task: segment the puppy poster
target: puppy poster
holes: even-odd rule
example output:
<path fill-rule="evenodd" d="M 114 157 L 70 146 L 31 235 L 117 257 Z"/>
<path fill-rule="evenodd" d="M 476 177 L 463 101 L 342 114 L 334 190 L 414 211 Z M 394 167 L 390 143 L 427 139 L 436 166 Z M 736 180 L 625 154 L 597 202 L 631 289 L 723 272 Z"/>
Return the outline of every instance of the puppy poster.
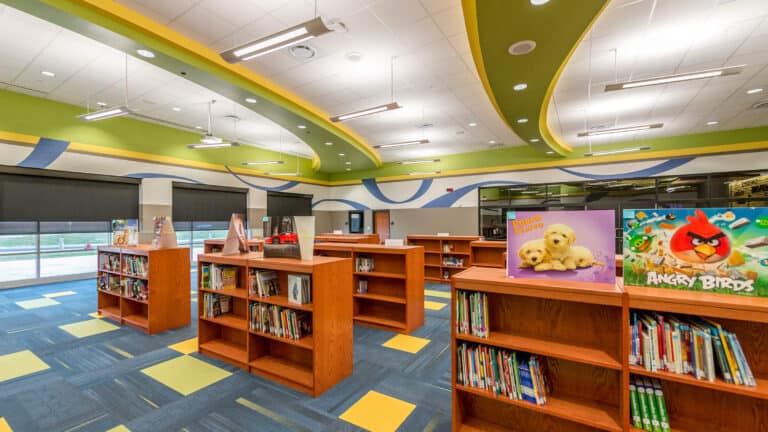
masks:
<path fill-rule="evenodd" d="M 628 285 L 701 291 L 752 296 L 768 296 L 768 208 L 745 208 L 711 208 L 699 209 L 689 208 L 665 209 L 623 210 L 624 247 L 624 282 Z"/>
<path fill-rule="evenodd" d="M 507 238 L 508 276 L 520 278 L 544 278 L 615 284 L 616 264 L 614 211 L 597 211 L 509 211 L 507 217 Z"/>

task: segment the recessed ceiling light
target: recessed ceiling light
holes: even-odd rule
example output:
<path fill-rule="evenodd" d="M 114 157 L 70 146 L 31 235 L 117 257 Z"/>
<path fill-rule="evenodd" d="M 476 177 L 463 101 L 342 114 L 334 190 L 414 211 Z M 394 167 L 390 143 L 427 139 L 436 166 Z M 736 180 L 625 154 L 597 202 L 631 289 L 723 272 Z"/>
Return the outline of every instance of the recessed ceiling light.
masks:
<path fill-rule="evenodd" d="M 547 155 L 551 155 L 555 153 L 554 151 L 547 151 L 546 153 Z"/>
<path fill-rule="evenodd" d="M 44 70 L 40 72 L 42 73 L 41 74 L 47 77 L 55 77 L 55 73 L 50 71 Z"/>
<path fill-rule="evenodd" d="M 489 140 L 488 143 L 491 144 L 496 144 L 496 141 L 494 140 Z"/>
<path fill-rule="evenodd" d="M 346 155 L 343 153 L 338 153 L 339 158 L 340 157 L 344 157 Z"/>
<path fill-rule="evenodd" d="M 347 161 L 346 163 L 347 165 L 351 165 L 351 161 Z"/>
<path fill-rule="evenodd" d="M 531 141 L 529 142 L 533 143 L 536 143 L 540 141 L 538 138 L 533 138 L 529 140 Z"/>
<path fill-rule="evenodd" d="M 530 0 L 530 3 L 535 6 L 538 6 L 546 4 L 551 0 Z"/>
<path fill-rule="evenodd" d="M 346 171 L 351 171 L 351 168 L 346 168 Z"/>
<path fill-rule="evenodd" d="M 331 146 L 334 144 L 331 142 L 325 142 L 325 145 L 327 146 Z"/>
<path fill-rule="evenodd" d="M 104 107 L 108 105 L 106 102 L 102 102 L 101 101 L 97 102 L 97 105 L 101 107 Z"/>
<path fill-rule="evenodd" d="M 763 91 L 763 88 L 752 88 L 754 89 L 750 89 L 745 93 L 750 94 L 754 94 L 759 93 Z"/>
<path fill-rule="evenodd" d="M 198 125 L 199 126 L 195 126 L 195 129 L 203 129 L 203 127 Z"/>
<path fill-rule="evenodd" d="M 144 49 L 139 49 L 135 52 L 141 56 L 147 58 L 154 58 L 155 56 L 156 55 L 152 52 L 148 50 Z"/>
<path fill-rule="evenodd" d="M 693 80 L 714 78 L 723 76 L 739 74 L 743 71 L 745 65 L 728 67 L 671 75 L 662 76 L 653 78 L 630 81 L 606 85 L 604 91 L 611 91 L 635 88 L 656 85 L 662 85 L 666 84 Z"/>
<path fill-rule="evenodd" d="M 521 118 L 517 120 L 517 123 L 522 124 L 529 122 L 527 118 Z"/>
<path fill-rule="evenodd" d="M 471 122 L 468 124 L 470 127 L 474 127 L 477 126 L 477 123 L 475 122 Z"/>
<path fill-rule="evenodd" d="M 663 127 L 663 123 L 656 123 L 654 124 L 642 125 L 626 127 L 608 129 L 588 131 L 586 132 L 581 132 L 576 135 L 579 137 L 594 136 L 612 134 L 632 132 L 641 131 Z"/>
<path fill-rule="evenodd" d="M 306 125 L 298 125 L 296 126 L 300 129 L 306 129 Z"/>
<path fill-rule="evenodd" d="M 520 83 L 513 86 L 513 90 L 517 91 L 521 91 L 526 89 L 527 88 L 527 84 L 525 83 Z"/>
<path fill-rule="evenodd" d="M 254 104 L 258 102 L 258 100 L 254 98 L 250 97 L 245 99 L 245 102 L 252 104 Z"/>
<path fill-rule="evenodd" d="M 352 62 L 356 62 L 360 61 L 363 57 L 363 54 L 357 51 L 351 51 L 346 54 L 346 58 L 350 61 Z"/>
<path fill-rule="evenodd" d="M 173 107 L 172 110 L 176 112 L 180 112 L 181 110 L 181 108 L 179 107 Z"/>
<path fill-rule="evenodd" d="M 536 46 L 536 42 L 532 40 L 524 40 L 515 43 L 509 46 L 508 51 L 509 55 L 524 55 L 529 53 L 533 51 Z"/>
<path fill-rule="evenodd" d="M 711 126 L 718 125 L 719 123 L 719 121 L 707 121 L 706 124 L 707 126 Z"/>

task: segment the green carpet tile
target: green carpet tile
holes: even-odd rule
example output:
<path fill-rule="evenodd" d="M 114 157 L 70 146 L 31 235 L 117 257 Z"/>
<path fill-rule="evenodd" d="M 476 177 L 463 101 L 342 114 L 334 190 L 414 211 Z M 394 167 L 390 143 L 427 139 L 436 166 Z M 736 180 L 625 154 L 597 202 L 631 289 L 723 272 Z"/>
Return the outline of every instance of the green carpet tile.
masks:
<path fill-rule="evenodd" d="M 13 431 L 121 431 L 353 431 L 366 430 L 338 418 L 371 390 L 416 406 L 396 430 L 401 431 L 449 431 L 451 418 L 450 367 L 450 307 L 425 311 L 425 325 L 411 335 L 430 340 L 418 353 L 414 354 L 381 346 L 396 333 L 354 326 L 354 373 L 317 399 L 194 352 L 188 356 L 214 366 L 219 375 L 214 382 L 186 396 L 152 378 L 141 370 L 184 355 L 167 347 L 197 336 L 196 303 L 192 302 L 192 326 L 150 336 L 121 325 L 115 330 L 99 328 L 100 333 L 78 338 L 59 327 L 93 319 L 89 314 L 96 311 L 96 285 L 93 279 L 0 291 L 0 430 L 5 420 Z M 425 289 L 448 292 L 448 285 L 426 284 Z M 427 295 L 426 300 L 448 304 L 448 299 Z M 49 297 L 56 302 L 37 301 L 52 293 L 64 293 Z"/>

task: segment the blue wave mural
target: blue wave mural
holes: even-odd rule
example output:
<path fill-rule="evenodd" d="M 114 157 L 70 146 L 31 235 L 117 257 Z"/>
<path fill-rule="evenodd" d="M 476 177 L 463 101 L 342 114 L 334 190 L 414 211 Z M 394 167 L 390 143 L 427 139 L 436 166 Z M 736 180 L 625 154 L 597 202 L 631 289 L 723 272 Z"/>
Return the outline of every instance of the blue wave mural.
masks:
<path fill-rule="evenodd" d="M 202 184 L 202 182 L 189 178 L 181 176 L 172 175 L 159 173 L 133 173 L 131 174 L 126 174 L 125 177 L 138 178 L 138 179 L 153 178 L 164 178 L 184 181 L 197 184 Z"/>
<path fill-rule="evenodd" d="M 375 178 L 362 179 L 362 184 L 371 195 L 381 201 L 390 204 L 401 204 L 413 201 L 423 196 L 429 189 L 433 183 L 433 179 L 430 178 L 422 180 L 421 184 L 415 193 L 409 198 L 399 201 L 391 199 L 384 195 L 379 186 Z"/>
<path fill-rule="evenodd" d="M 272 187 L 268 187 L 259 185 L 249 182 L 245 180 L 237 174 L 232 171 L 229 166 L 225 166 L 228 172 L 241 182 L 253 188 L 265 191 L 270 191 L 279 192 L 287 190 L 292 188 L 296 186 L 301 183 L 298 181 L 289 181 L 282 185 Z"/>
<path fill-rule="evenodd" d="M 57 140 L 48 138 L 40 137 L 40 138 L 30 154 L 22 161 L 17 166 L 21 167 L 42 169 L 47 167 L 56 160 L 59 156 L 65 152 L 68 147 L 69 143 L 68 141 Z"/>
<path fill-rule="evenodd" d="M 486 186 L 511 185 L 523 185 L 528 183 L 515 181 L 503 181 L 495 180 L 493 181 L 487 181 L 475 183 L 458 188 L 451 192 L 445 194 L 425 204 L 422 208 L 438 208 L 451 207 L 457 201 L 465 195 L 475 189 Z"/>
<path fill-rule="evenodd" d="M 645 169 L 617 174 L 610 174 L 606 175 L 583 173 L 565 168 L 557 168 L 560 170 L 569 174 L 592 180 L 615 180 L 636 177 L 648 177 L 664 173 L 664 172 L 681 166 L 695 159 L 694 157 L 687 158 L 671 159 Z"/>
<path fill-rule="evenodd" d="M 358 202 L 350 200 L 344 199 L 322 199 L 317 201 L 312 204 L 312 208 L 314 208 L 318 205 L 324 202 L 336 202 L 344 204 L 351 206 L 354 210 L 369 210 L 370 208 Z"/>

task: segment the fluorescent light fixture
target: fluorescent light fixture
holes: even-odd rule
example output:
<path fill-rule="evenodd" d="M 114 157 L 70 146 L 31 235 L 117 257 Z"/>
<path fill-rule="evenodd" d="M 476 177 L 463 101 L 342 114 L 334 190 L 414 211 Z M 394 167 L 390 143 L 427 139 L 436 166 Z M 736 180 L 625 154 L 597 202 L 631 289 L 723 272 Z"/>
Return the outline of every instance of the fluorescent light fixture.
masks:
<path fill-rule="evenodd" d="M 525 83 L 520 83 L 513 86 L 513 90 L 517 91 L 521 91 L 526 89 L 527 88 L 527 84 Z"/>
<path fill-rule="evenodd" d="M 530 0 L 530 3 L 535 6 L 538 6 L 543 5 L 549 2 L 551 0 Z"/>
<path fill-rule="evenodd" d="M 244 162 L 241 164 L 250 166 L 255 165 L 269 165 L 280 164 L 284 164 L 284 161 L 280 160 L 274 160 L 272 161 L 260 161 Z"/>
<path fill-rule="evenodd" d="M 118 106 L 120 107 L 108 108 L 104 109 L 80 115 L 77 118 L 84 121 L 98 121 L 121 116 L 126 115 L 131 113 L 127 106 Z"/>
<path fill-rule="evenodd" d="M 419 140 L 414 140 L 399 142 L 388 144 L 376 145 L 372 148 L 389 148 L 406 146 L 413 145 L 422 144 L 426 144 L 430 142 L 428 139 L 423 139 Z"/>
<path fill-rule="evenodd" d="M 752 88 L 754 89 L 750 89 L 745 93 L 750 94 L 756 94 L 761 92 L 765 89 L 761 88 Z"/>
<path fill-rule="evenodd" d="M 180 112 L 181 110 L 181 108 L 179 107 L 172 107 L 172 110 L 176 112 Z"/>
<path fill-rule="evenodd" d="M 300 176 L 300 173 L 298 172 L 267 172 L 263 174 L 274 176 Z"/>
<path fill-rule="evenodd" d="M 707 121 L 706 124 L 708 126 L 712 126 L 717 125 L 721 122 L 717 121 Z"/>
<path fill-rule="evenodd" d="M 349 113 L 332 117 L 329 119 L 333 122 L 338 122 L 360 117 L 397 109 L 402 107 L 396 102 L 392 102 L 387 104 L 377 106 Z"/>
<path fill-rule="evenodd" d="M 255 104 L 259 101 L 257 99 L 249 97 L 249 98 L 244 99 L 246 100 L 244 101 L 251 104 Z"/>
<path fill-rule="evenodd" d="M 440 162 L 440 159 L 428 159 L 426 160 L 419 160 L 401 161 L 397 163 L 400 165 L 407 165 L 416 164 L 429 163 L 433 163 Z"/>
<path fill-rule="evenodd" d="M 689 186 L 681 185 L 683 186 L 671 186 L 666 188 L 665 190 L 669 193 L 684 189 L 685 189 Z"/>
<path fill-rule="evenodd" d="M 198 125 L 194 127 L 196 128 L 194 129 L 203 129 L 203 127 Z"/>
<path fill-rule="evenodd" d="M 191 149 L 203 149 L 222 148 L 236 146 L 236 143 L 224 142 L 220 142 L 218 143 L 207 143 L 193 144 L 189 144 L 187 147 Z"/>
<path fill-rule="evenodd" d="M 229 63 L 235 63 L 248 60 L 262 56 L 280 49 L 288 47 L 332 31 L 332 30 L 325 26 L 320 16 L 313 19 L 259 39 L 220 53 L 221 57 Z"/>
<path fill-rule="evenodd" d="M 477 123 L 475 122 L 471 122 L 468 124 L 470 127 L 474 127 L 477 126 Z"/>
<path fill-rule="evenodd" d="M 643 147 L 626 148 L 622 149 L 601 151 L 588 153 L 585 153 L 584 156 L 588 157 L 609 155 L 627 153 L 641 151 L 650 150 L 650 146 L 641 146 Z"/>
<path fill-rule="evenodd" d="M 720 68 L 687 73 L 670 75 L 647 79 L 631 81 L 620 83 L 610 84 L 605 86 L 605 91 L 611 91 L 635 88 L 656 85 L 662 85 L 671 83 L 710 78 L 737 74 L 741 73 L 746 65 L 739 65 L 730 67 Z"/>
<path fill-rule="evenodd" d="M 42 73 L 41 74 L 47 77 L 55 77 L 55 73 L 50 71 L 44 70 L 40 72 Z"/>
<path fill-rule="evenodd" d="M 529 122 L 527 118 L 521 118 L 517 120 L 517 123 L 522 124 Z"/>
<path fill-rule="evenodd" d="M 224 142 L 221 138 L 210 135 L 206 135 L 201 138 L 201 143 L 208 144 L 219 144 Z"/>
<path fill-rule="evenodd" d="M 657 186 L 653 185 L 649 185 L 641 186 L 636 185 L 632 188 L 635 190 L 646 190 L 653 189 Z"/>
<path fill-rule="evenodd" d="M 105 102 L 97 102 L 97 105 L 101 107 L 106 107 L 108 104 Z"/>
<path fill-rule="evenodd" d="M 407 174 L 409 175 L 432 175 L 439 174 L 442 172 L 440 171 L 425 171 L 421 172 L 413 172 Z"/>
<path fill-rule="evenodd" d="M 511 187 L 505 189 L 509 191 L 522 192 L 527 192 L 529 188 L 525 187 Z"/>
<path fill-rule="evenodd" d="M 154 58 L 155 56 L 156 55 L 152 52 L 148 50 L 144 49 L 140 49 L 136 50 L 137 53 L 138 54 L 143 57 L 148 58 Z"/>
<path fill-rule="evenodd" d="M 494 140 L 489 140 L 488 143 L 491 144 L 496 144 L 496 141 Z"/>
<path fill-rule="evenodd" d="M 641 125 L 625 127 L 608 129 L 604 129 L 592 130 L 578 133 L 577 136 L 580 137 L 584 137 L 614 134 L 641 131 L 663 127 L 663 123 L 654 123 L 656 124 Z"/>

